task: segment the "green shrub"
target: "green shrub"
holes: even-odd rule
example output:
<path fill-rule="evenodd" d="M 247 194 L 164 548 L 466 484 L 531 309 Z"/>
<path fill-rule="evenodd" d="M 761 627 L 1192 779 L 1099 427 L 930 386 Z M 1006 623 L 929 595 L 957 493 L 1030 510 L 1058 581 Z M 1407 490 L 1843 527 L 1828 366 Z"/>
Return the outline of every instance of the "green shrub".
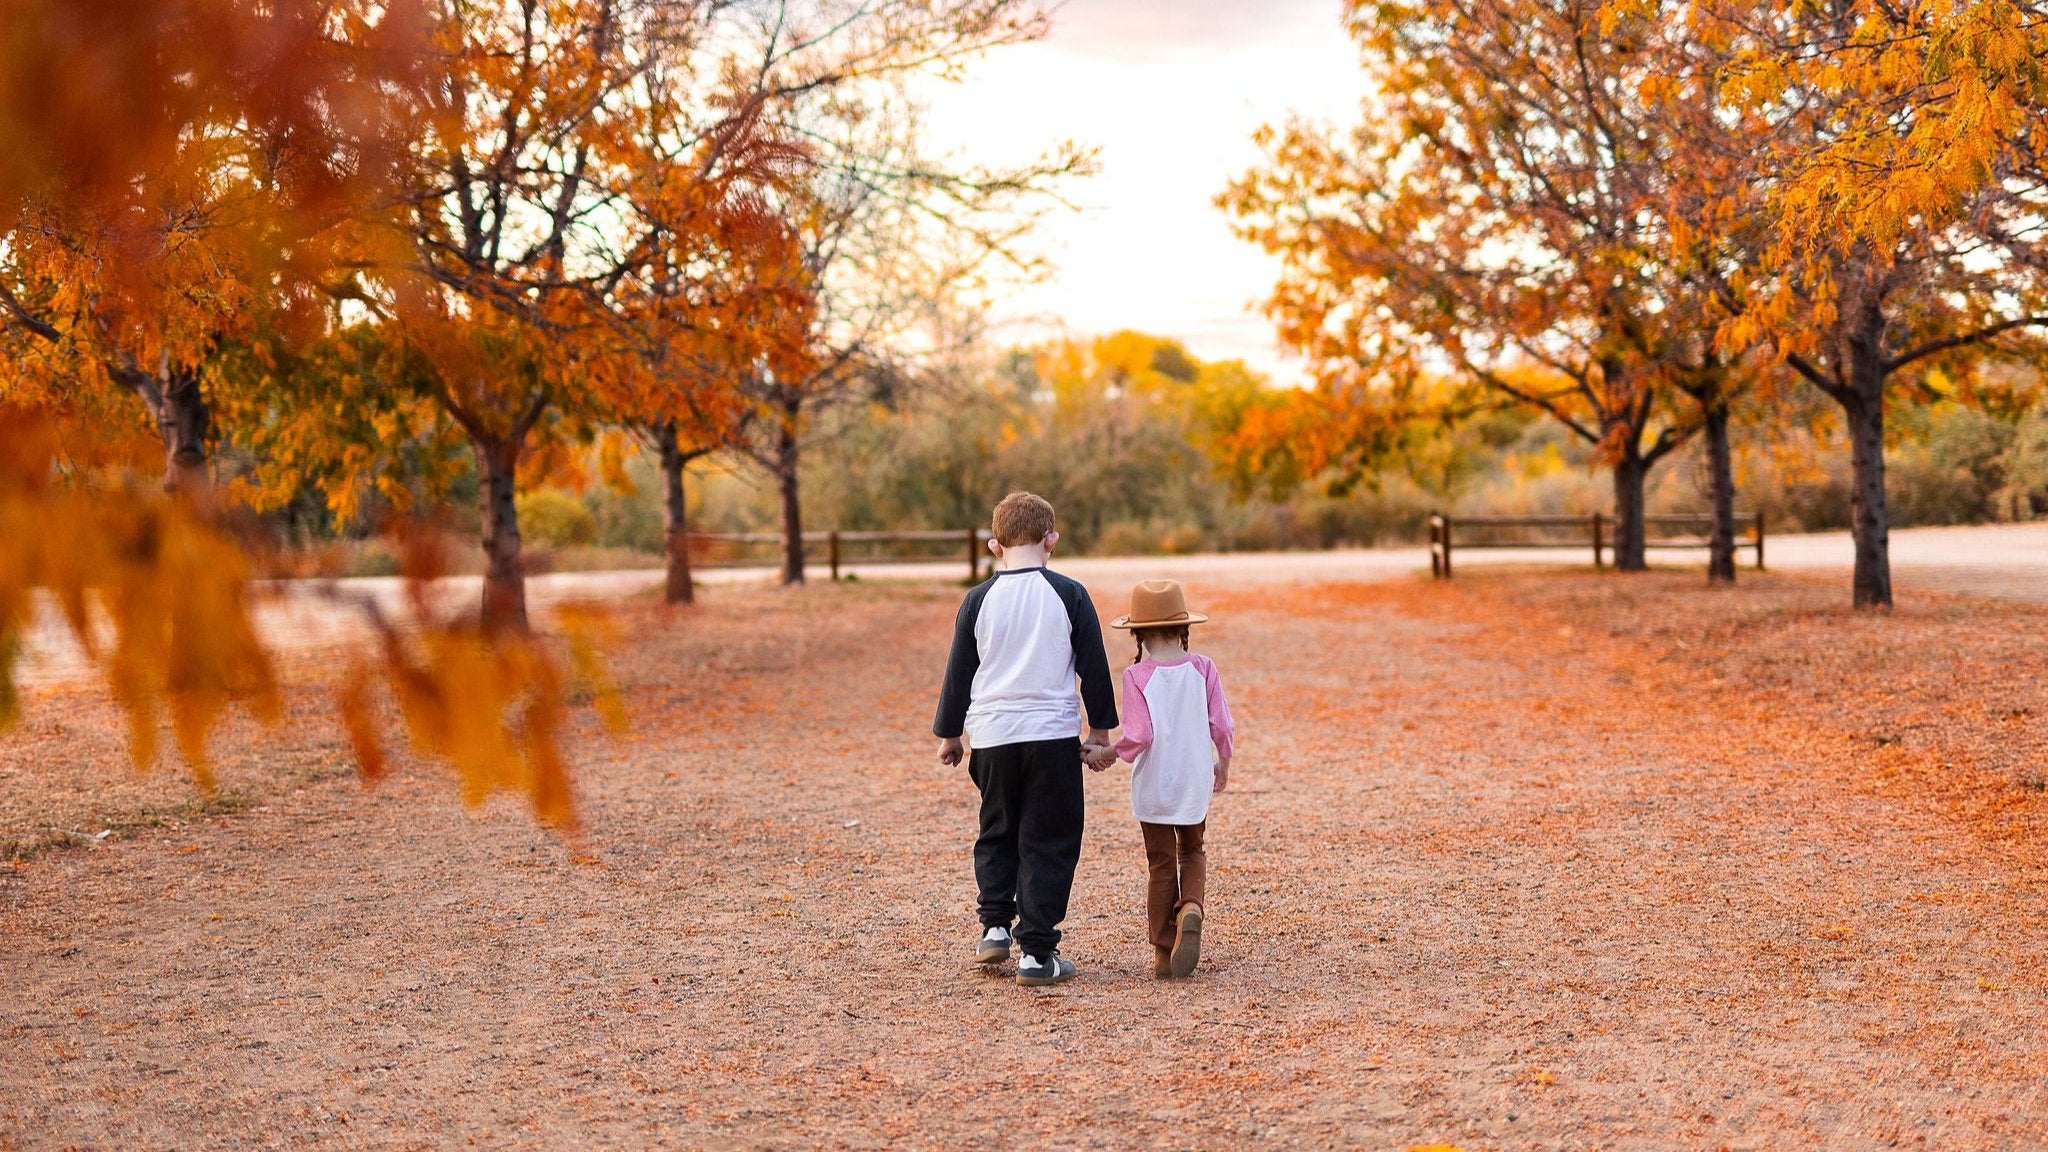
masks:
<path fill-rule="evenodd" d="M 581 499 L 556 489 L 544 488 L 517 497 L 515 504 L 523 539 L 532 543 L 560 548 L 588 545 L 595 542 L 598 529 L 597 519 Z"/>

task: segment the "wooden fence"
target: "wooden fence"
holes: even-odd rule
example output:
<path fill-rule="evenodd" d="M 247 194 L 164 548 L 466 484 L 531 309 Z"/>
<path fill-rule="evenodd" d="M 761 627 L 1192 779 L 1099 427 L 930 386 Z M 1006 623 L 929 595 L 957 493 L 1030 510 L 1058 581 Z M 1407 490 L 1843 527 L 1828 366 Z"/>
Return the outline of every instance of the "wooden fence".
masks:
<path fill-rule="evenodd" d="M 1603 550 L 1611 548 L 1612 518 L 1598 512 L 1589 516 L 1476 517 L 1456 518 L 1436 513 L 1429 516 L 1429 542 L 1432 576 L 1442 579 L 1451 578 L 1455 528 L 1469 535 L 1455 541 L 1455 549 L 1523 549 L 1591 547 L 1595 568 L 1604 568 Z M 1708 514 L 1645 516 L 1646 549 L 1708 548 L 1714 519 Z M 1753 549 L 1756 569 L 1764 568 L 1765 521 L 1761 512 L 1736 515 L 1736 550 Z M 1541 539 L 1503 539 L 1500 532 L 1540 530 Z M 1693 529 L 1686 533 L 1652 535 L 1659 528 Z"/>
<path fill-rule="evenodd" d="M 988 529 L 970 529 L 927 531 L 815 531 L 803 533 L 806 566 L 821 563 L 829 568 L 833 581 L 840 580 L 842 567 L 940 562 L 952 557 L 963 557 L 971 583 L 993 569 L 993 558 L 985 545 L 992 535 Z M 783 535 L 776 533 L 733 534 L 691 533 L 688 537 L 693 566 L 713 568 L 780 566 Z"/>

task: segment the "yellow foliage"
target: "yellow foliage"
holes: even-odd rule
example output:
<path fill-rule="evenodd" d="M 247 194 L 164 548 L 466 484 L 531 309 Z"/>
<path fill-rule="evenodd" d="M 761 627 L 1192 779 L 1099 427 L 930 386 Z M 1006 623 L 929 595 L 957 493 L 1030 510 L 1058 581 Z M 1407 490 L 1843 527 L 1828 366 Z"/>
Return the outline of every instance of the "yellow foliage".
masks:
<path fill-rule="evenodd" d="M 556 612 L 567 641 L 572 670 L 579 682 L 589 686 L 592 692 L 594 708 L 613 735 L 623 735 L 628 724 L 623 695 L 610 675 L 603 653 L 619 641 L 616 622 L 610 614 L 586 605 L 565 605 Z"/>

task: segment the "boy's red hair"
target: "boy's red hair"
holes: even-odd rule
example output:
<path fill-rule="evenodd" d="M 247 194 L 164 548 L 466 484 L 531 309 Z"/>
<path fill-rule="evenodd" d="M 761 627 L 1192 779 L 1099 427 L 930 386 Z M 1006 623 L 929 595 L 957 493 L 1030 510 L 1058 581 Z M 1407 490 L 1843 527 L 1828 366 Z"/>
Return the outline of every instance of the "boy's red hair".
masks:
<path fill-rule="evenodd" d="M 1010 493 L 995 507 L 992 520 L 993 533 L 996 541 L 1006 547 L 1037 544 L 1054 529 L 1054 510 L 1048 501 L 1034 494 L 1020 491 Z"/>

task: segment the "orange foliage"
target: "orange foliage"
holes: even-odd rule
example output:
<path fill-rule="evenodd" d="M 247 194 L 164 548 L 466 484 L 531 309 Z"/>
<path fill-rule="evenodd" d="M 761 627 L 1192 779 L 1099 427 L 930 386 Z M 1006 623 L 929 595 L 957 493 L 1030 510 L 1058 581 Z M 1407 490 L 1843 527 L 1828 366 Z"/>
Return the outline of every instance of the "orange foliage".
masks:
<path fill-rule="evenodd" d="M 566 656 L 527 634 L 514 493 L 521 475 L 559 467 L 559 445 L 688 413 L 718 425 L 734 418 L 736 375 L 804 376 L 813 350 L 815 279 L 801 241 L 810 210 L 793 192 L 815 163 L 794 109 L 849 86 L 946 69 L 963 54 L 1042 32 L 1044 9 L 1030 0 L 924 0 L 793 8 L 765 24 L 751 7 L 689 1 L 650 8 L 600 0 L 419 5 L 409 0 L 9 0 L 0 36 L 0 344 L 0 540 L 0 720 L 17 710 L 11 673 L 41 587 L 56 597 L 130 716 L 137 762 L 151 761 L 159 711 L 204 783 L 206 730 L 231 702 L 274 716 L 279 688 L 250 616 L 247 560 L 225 533 L 208 466 L 218 418 L 264 458 L 225 494 L 259 508 L 285 504 L 312 475 L 345 515 L 371 484 L 398 506 L 435 500 L 436 468 L 465 439 L 484 483 L 488 576 L 481 620 L 416 613 L 402 625 L 374 617 L 379 641 L 341 688 L 340 717 L 368 780 L 386 771 L 376 707 L 381 680 L 418 748 L 451 761 L 470 800 L 513 788 L 558 826 L 575 817 L 559 744 L 571 685 L 587 680 L 608 723 L 624 722 L 600 657 L 606 625 L 592 612 L 565 613 Z M 117 393 L 141 397 L 162 441 L 169 500 L 133 482 L 142 435 Z M 407 457 L 427 476 L 418 492 L 393 475 Z M 418 587 L 442 569 L 422 562 L 406 572 Z"/>
<path fill-rule="evenodd" d="M 628 724 L 624 701 L 606 666 L 604 651 L 619 639 L 609 616 L 598 608 L 569 606 L 558 611 L 565 652 L 546 639 L 525 633 L 493 630 L 468 613 L 437 613 L 426 592 L 445 572 L 452 542 L 444 535 L 417 526 L 401 535 L 403 575 L 407 581 L 409 618 L 399 622 L 370 610 L 378 643 L 358 655 L 336 692 L 336 709 L 366 783 L 376 783 L 389 769 L 376 703 L 380 681 L 395 705 L 413 749 L 445 761 L 456 775 L 465 803 L 478 804 L 499 791 L 525 796 L 540 821 L 567 830 L 577 825 L 573 795 L 561 747 L 571 691 L 586 690 L 609 731 L 621 734 Z"/>
<path fill-rule="evenodd" d="M 1969 213 L 1994 173 L 2008 170 L 2013 150 L 2034 153 L 2037 119 L 2048 106 L 2048 35 L 2036 6 L 2004 0 L 1895 4 L 1864 0 L 1818 8 L 1777 0 L 1698 0 L 1682 6 L 1697 35 L 1730 50 L 1722 90 L 1729 107 L 1765 117 L 1819 113 L 1814 134 L 1772 157 L 1783 166 L 1775 183 L 1777 223 L 1783 242 L 1796 249 L 1845 236 L 1887 249 L 1907 236 L 1956 222 Z"/>
<path fill-rule="evenodd" d="M 0 408 L 0 537 L 9 543 L 0 553 L 0 686 L 0 726 L 19 718 L 13 679 L 14 659 L 36 614 L 35 593 L 41 588 L 54 598 L 78 643 L 100 665 L 128 719 L 131 755 L 139 769 L 154 763 L 159 719 L 167 711 L 181 752 L 203 787 L 210 787 L 205 735 L 227 705 L 240 702 L 268 721 L 281 715 L 281 700 L 272 664 L 249 622 L 248 568 L 235 544 L 183 502 L 123 481 L 119 455 L 90 438 L 77 449 L 65 443 L 55 423 L 17 408 Z M 82 479 L 64 484 L 58 476 L 60 463 Z"/>
<path fill-rule="evenodd" d="M 418 79 L 419 5 L 412 0 L 277 0 L 254 6 L 237 0 L 7 0 L 0 26 L 0 148 L 0 232 L 12 231 L 26 202 L 87 218 L 161 205 L 195 173 L 190 161 L 232 137 L 263 141 L 274 149 L 281 194 L 270 215 L 215 221 L 275 241 L 281 216 L 311 223 L 348 204 L 391 160 L 399 98 Z"/>
<path fill-rule="evenodd" d="M 35 620 L 39 589 L 54 600 L 75 639 L 100 671 L 128 720 L 130 753 L 139 770 L 156 763 L 159 725 L 167 718 L 181 754 L 202 788 L 213 787 L 205 739 L 227 706 L 241 704 L 266 723 L 282 718 L 282 698 L 272 659 L 253 626 L 249 566 L 237 543 L 185 500 L 133 482 L 132 460 L 105 446 L 119 441 L 87 439 L 88 456 L 69 448 L 58 425 L 40 413 L 0 408 L 0 536 L 10 543 L 0 554 L 0 728 L 16 723 L 21 708 L 12 674 L 26 633 Z M 388 770 L 376 705 L 378 681 L 388 686 L 416 750 L 447 760 L 471 803 L 503 790 L 524 794 L 545 823 L 572 828 L 575 815 L 561 744 L 570 689 L 585 684 L 605 724 L 619 732 L 627 722 L 623 701 L 607 673 L 603 652 L 617 637 L 606 615 L 591 609 L 563 610 L 566 654 L 530 635 L 489 636 L 471 619 L 437 617 L 428 607 L 426 587 L 444 571 L 441 541 L 415 532 L 406 550 L 414 617 L 402 627 L 371 610 L 380 642 L 359 656 L 338 691 L 338 713 L 366 782 L 376 782 Z"/>
<path fill-rule="evenodd" d="M 111 384 L 142 399 L 163 430 L 169 483 L 202 487 L 208 429 L 196 377 L 223 342 L 248 337 L 259 322 L 279 329 L 302 328 L 345 233 L 336 225 L 388 190 L 405 130 L 419 44 L 411 0 L 286 0 L 253 8 L 235 0 L 11 0 L 0 28 L 0 53 L 11 63 L 0 81 L 0 361 L 0 398 L 92 395 Z"/>
<path fill-rule="evenodd" d="M 1346 25 L 1361 49 L 1375 94 L 1366 121 L 1342 134 L 1299 122 L 1258 134 L 1267 159 L 1218 198 L 1246 236 L 1283 261 L 1267 308 L 1283 343 L 1304 355 L 1317 378 L 1318 394 L 1260 415 L 1237 438 L 1240 454 L 1274 453 L 1355 474 L 1408 443 L 1403 429 L 1427 430 L 1491 406 L 1525 406 L 1560 422 L 1614 467 L 1624 566 L 1640 563 L 1642 475 L 1695 431 L 1699 417 L 1673 386 L 1722 369 L 1712 344 L 1720 306 L 1673 244 L 1681 136 L 1664 106 L 1674 90 L 1666 28 L 1653 20 L 1571 2 L 1356 0 L 1346 5 Z"/>

